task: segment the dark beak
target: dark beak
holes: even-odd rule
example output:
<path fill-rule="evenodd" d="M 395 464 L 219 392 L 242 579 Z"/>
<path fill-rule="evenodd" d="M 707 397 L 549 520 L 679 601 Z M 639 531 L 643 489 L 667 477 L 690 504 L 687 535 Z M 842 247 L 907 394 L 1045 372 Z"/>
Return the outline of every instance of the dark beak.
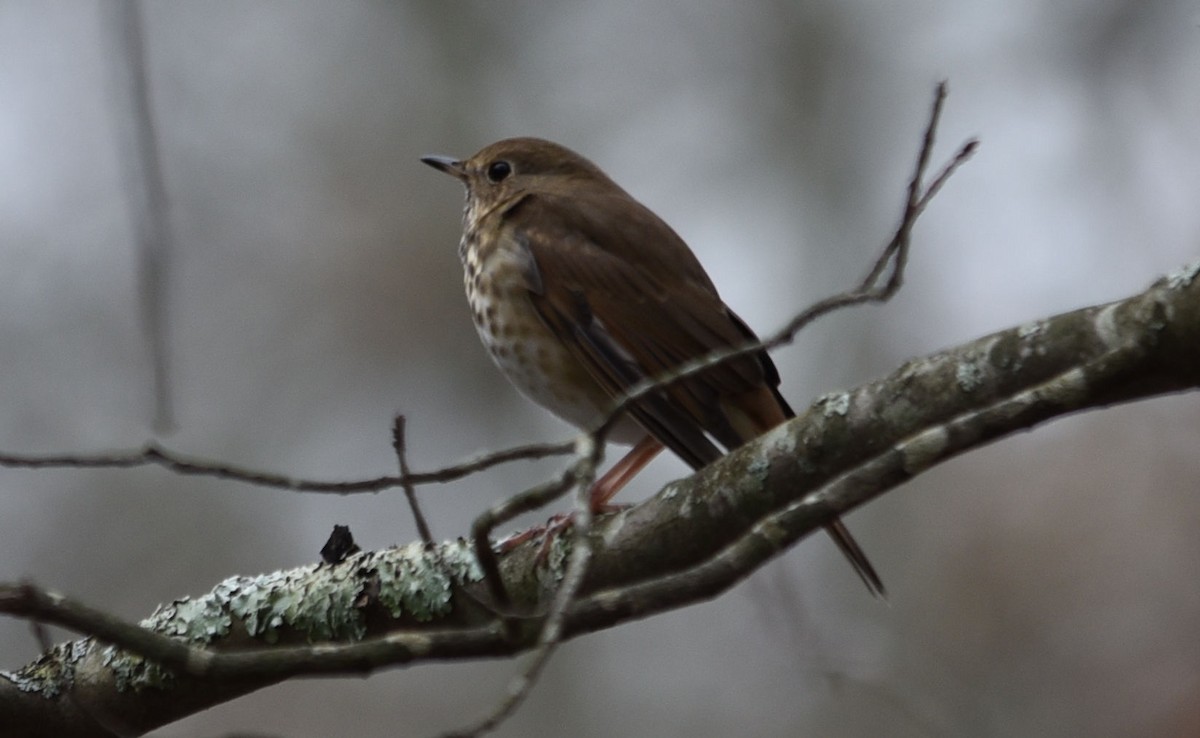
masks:
<path fill-rule="evenodd" d="M 432 155 L 434 156 L 425 156 L 421 158 L 422 162 L 434 168 L 451 175 L 461 180 L 466 181 L 466 173 L 461 161 L 449 157 Z"/>

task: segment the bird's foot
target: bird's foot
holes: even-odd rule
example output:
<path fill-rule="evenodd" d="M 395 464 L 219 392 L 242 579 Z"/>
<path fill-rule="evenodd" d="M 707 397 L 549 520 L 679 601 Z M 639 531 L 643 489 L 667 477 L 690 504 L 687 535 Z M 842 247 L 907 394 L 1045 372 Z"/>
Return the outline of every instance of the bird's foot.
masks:
<path fill-rule="evenodd" d="M 575 520 L 575 512 L 556 514 L 547 520 L 546 524 L 534 526 L 500 540 L 496 545 L 497 552 L 502 555 L 510 552 L 530 541 L 541 539 L 534 561 L 535 565 L 542 565 L 547 561 L 551 549 L 556 538 L 573 527 Z M 594 515 L 598 515 L 617 512 L 630 506 L 605 503 L 592 511 Z"/>

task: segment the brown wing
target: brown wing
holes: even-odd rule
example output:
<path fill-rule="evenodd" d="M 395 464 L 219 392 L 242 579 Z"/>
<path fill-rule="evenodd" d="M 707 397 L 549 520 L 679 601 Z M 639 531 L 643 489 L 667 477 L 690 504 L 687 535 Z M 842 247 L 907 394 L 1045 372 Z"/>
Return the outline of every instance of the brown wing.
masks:
<path fill-rule="evenodd" d="M 622 193 L 575 192 L 569 197 L 539 193 L 524 195 L 506 215 L 523 212 L 513 236 L 528 249 L 537 273 L 530 275 L 530 299 L 547 326 L 570 348 L 600 385 L 616 398 L 640 381 L 660 375 L 692 359 L 755 339 L 753 332 L 725 305 L 689 248 L 663 221 Z M 730 450 L 794 415 L 778 391 L 779 374 L 765 351 L 714 367 L 641 399 L 629 411 L 648 432 L 696 469 L 706 465 L 722 455 L 709 436 Z M 872 593 L 883 597 L 884 587 L 874 568 L 841 521 L 836 520 L 826 528 Z"/>
<path fill-rule="evenodd" d="M 545 323 L 585 365 L 590 373 L 615 398 L 642 380 L 661 375 L 687 361 L 753 339 L 753 333 L 726 307 L 690 250 L 670 228 L 649 211 L 627 198 L 577 193 L 569 198 L 539 193 L 526 196 L 516 207 L 522 215 L 508 222 L 528 224 L 513 234 L 530 252 L 538 273 L 530 298 Z M 730 449 L 782 421 L 790 413 L 774 391 L 779 377 L 765 352 L 714 367 L 635 403 L 630 412 L 648 431 L 694 467 L 702 467 L 722 454 L 705 433 Z M 765 416 L 746 427 L 744 406 L 763 405 L 756 413 Z"/>

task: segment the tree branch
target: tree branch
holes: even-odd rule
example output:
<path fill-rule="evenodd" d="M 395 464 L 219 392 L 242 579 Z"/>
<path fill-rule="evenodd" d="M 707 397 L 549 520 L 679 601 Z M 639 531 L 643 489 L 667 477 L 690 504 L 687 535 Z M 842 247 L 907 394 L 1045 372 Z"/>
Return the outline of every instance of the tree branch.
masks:
<path fill-rule="evenodd" d="M 1016 327 L 907 363 L 882 380 L 820 398 L 806 413 L 633 508 L 598 520 L 590 534 L 593 552 L 578 598 L 568 606 L 563 627 L 568 638 L 716 596 L 823 524 L 949 458 L 1065 414 L 1200 387 L 1200 262 L 1159 281 L 1143 294 Z M 553 556 L 544 568 L 533 565 L 534 551 L 520 548 L 499 559 L 500 574 L 515 610 L 532 614 L 504 621 L 478 602 L 488 601 L 470 545 L 451 541 L 431 551 L 421 544 L 352 556 L 338 565 L 315 565 L 258 577 L 231 578 L 203 597 L 165 605 L 139 629 L 23 583 L 0 587 L 0 611 L 98 636 L 169 665 L 173 673 L 89 639 L 61 645 L 16 673 L 0 675 L 0 707 L 14 736 L 106 736 L 116 732 L 135 734 L 298 674 L 351 674 L 425 661 L 505 656 L 535 647 L 564 562 Z"/>

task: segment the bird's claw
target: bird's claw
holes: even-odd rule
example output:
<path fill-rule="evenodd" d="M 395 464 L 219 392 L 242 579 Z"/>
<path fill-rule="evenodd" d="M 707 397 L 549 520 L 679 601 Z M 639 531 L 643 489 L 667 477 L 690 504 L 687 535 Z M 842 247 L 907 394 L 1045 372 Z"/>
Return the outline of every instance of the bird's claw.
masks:
<path fill-rule="evenodd" d="M 575 522 L 575 512 L 554 514 L 544 525 L 537 525 L 509 536 L 497 542 L 496 547 L 497 552 L 502 555 L 507 554 L 531 540 L 540 539 L 540 543 L 533 562 L 539 566 L 545 563 L 556 538 L 573 527 Z M 604 504 L 598 509 L 593 511 L 593 515 L 617 512 L 629 506 L 623 505 Z"/>

